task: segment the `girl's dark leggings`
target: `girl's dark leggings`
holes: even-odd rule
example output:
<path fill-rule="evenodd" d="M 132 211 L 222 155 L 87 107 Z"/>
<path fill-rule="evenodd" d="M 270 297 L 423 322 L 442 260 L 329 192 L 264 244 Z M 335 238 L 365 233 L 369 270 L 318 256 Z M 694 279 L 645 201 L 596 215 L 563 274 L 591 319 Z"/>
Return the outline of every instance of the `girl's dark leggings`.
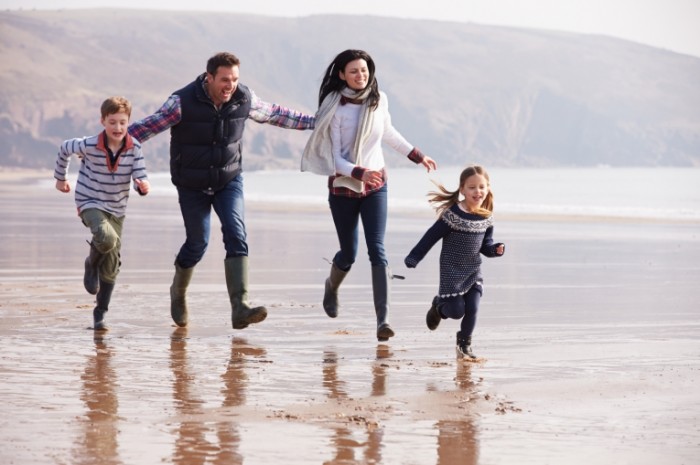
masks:
<path fill-rule="evenodd" d="M 439 307 L 440 314 L 445 318 L 458 319 L 462 319 L 461 324 L 461 332 L 464 337 L 471 336 L 475 327 L 477 314 L 482 293 L 481 289 L 474 285 L 466 294 L 458 296 L 446 298 L 440 298 Z"/>

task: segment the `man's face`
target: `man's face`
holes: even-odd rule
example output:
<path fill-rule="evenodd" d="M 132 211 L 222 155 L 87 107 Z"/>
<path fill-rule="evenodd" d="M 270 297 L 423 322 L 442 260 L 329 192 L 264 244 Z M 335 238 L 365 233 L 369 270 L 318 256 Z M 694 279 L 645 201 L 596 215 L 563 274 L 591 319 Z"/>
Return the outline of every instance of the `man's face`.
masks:
<path fill-rule="evenodd" d="M 218 67 L 215 75 L 207 73 L 207 89 L 210 97 L 217 107 L 230 100 L 237 87 L 239 79 L 239 68 L 237 65 L 232 67 L 222 66 Z"/>

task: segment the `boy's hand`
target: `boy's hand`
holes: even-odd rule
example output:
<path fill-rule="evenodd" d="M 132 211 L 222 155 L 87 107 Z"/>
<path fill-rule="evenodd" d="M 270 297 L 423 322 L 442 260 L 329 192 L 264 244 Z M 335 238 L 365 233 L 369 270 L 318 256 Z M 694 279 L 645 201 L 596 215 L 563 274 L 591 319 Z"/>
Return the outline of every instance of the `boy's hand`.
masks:
<path fill-rule="evenodd" d="M 150 190 L 150 184 L 148 180 L 135 179 L 134 182 L 136 191 L 141 195 L 144 196 L 148 194 Z"/>
<path fill-rule="evenodd" d="M 70 192 L 71 188 L 70 186 L 70 182 L 66 180 L 67 181 L 56 180 L 56 184 L 55 185 L 56 189 L 62 192 L 66 193 Z"/>

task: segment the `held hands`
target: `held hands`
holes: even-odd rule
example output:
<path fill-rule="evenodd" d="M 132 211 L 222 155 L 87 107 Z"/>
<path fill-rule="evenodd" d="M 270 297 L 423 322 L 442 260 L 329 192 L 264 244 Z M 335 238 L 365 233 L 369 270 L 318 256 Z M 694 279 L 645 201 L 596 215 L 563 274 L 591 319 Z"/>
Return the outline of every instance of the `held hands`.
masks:
<path fill-rule="evenodd" d="M 135 179 L 134 182 L 134 187 L 137 192 L 141 195 L 144 196 L 148 194 L 150 190 L 150 184 L 148 180 Z"/>
<path fill-rule="evenodd" d="M 70 182 L 66 180 L 65 181 L 57 180 L 56 181 L 55 186 L 58 191 L 65 193 L 69 193 L 71 189 Z"/>

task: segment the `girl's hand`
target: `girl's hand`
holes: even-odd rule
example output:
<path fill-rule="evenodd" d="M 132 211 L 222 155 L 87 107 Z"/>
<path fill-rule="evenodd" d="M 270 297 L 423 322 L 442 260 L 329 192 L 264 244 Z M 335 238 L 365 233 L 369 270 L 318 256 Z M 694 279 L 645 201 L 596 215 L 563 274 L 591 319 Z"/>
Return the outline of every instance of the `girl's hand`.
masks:
<path fill-rule="evenodd" d="M 423 160 L 421 162 L 422 165 L 425 166 L 428 172 L 437 169 L 437 165 L 435 161 L 431 158 L 427 156 L 424 156 Z"/>
<path fill-rule="evenodd" d="M 505 245 L 503 244 L 499 244 L 496 248 L 495 250 L 497 255 L 503 255 L 505 250 Z"/>
<path fill-rule="evenodd" d="M 362 181 L 368 184 L 372 188 L 380 186 L 383 180 L 382 175 L 380 171 L 366 170 L 362 176 Z"/>
<path fill-rule="evenodd" d="M 56 180 L 55 186 L 57 190 L 66 193 L 70 192 L 71 189 L 69 180 L 64 181 Z"/>

